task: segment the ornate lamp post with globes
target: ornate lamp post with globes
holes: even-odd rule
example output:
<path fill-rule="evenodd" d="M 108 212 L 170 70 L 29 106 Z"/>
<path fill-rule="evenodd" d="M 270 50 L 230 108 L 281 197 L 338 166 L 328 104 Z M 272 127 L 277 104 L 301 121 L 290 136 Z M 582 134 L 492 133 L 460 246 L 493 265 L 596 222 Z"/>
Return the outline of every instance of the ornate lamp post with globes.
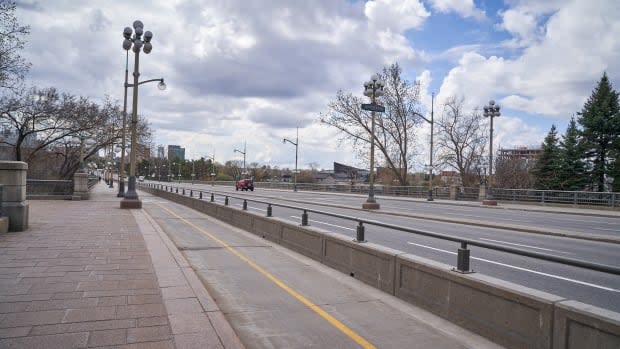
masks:
<path fill-rule="evenodd" d="M 366 202 L 362 204 L 362 209 L 379 209 L 380 205 L 376 201 L 374 197 L 374 159 L 375 137 L 375 112 L 384 112 L 385 108 L 376 104 L 376 97 L 384 96 L 384 83 L 380 78 L 378 74 L 374 74 L 368 82 L 364 83 L 364 95 L 371 98 L 371 104 L 362 104 L 362 109 L 371 111 L 371 130 L 370 139 L 371 143 L 370 152 L 369 190 Z"/>
<path fill-rule="evenodd" d="M 135 55 L 133 76 L 134 80 L 132 85 L 133 91 L 131 129 L 131 141 L 130 168 L 128 188 L 120 205 L 121 208 L 142 208 L 142 203 L 138 197 L 136 190 L 136 163 L 137 141 L 136 128 L 138 120 L 137 113 L 138 95 L 139 75 L 139 54 L 141 50 L 146 54 L 150 53 L 152 49 L 151 41 L 153 34 L 149 31 L 144 32 L 142 21 L 136 20 L 133 24 L 133 36 L 132 29 L 128 27 L 124 29 L 123 34 L 125 38 L 123 42 L 123 48 L 127 51 L 131 48 Z M 161 79 L 160 83 L 164 89 L 163 79 Z M 144 33 L 144 41 L 141 39 Z"/>
<path fill-rule="evenodd" d="M 497 205 L 497 201 L 493 199 L 492 193 L 493 173 L 493 118 L 501 116 L 500 110 L 500 106 L 495 104 L 495 100 L 490 100 L 488 105 L 483 107 L 483 117 L 490 117 L 490 141 L 488 169 L 488 185 L 486 195 L 486 197 L 483 201 L 483 205 L 490 205 L 494 206 Z"/>

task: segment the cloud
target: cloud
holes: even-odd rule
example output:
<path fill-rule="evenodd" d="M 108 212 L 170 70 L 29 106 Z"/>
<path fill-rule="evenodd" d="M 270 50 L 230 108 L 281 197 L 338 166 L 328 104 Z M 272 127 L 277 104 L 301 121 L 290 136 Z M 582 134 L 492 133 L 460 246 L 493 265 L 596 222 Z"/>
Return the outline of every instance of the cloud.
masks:
<path fill-rule="evenodd" d="M 430 14 L 419 0 L 376 0 L 366 2 L 364 13 L 374 27 L 396 33 L 400 33 L 409 29 L 419 29 L 430 15 Z"/>
<path fill-rule="evenodd" d="M 472 0 L 430 0 L 432 7 L 438 11 L 444 13 L 448 13 L 452 12 L 456 13 L 465 18 L 473 18 L 477 20 L 482 20 L 486 18 L 485 12 L 482 10 L 477 8 Z"/>
<path fill-rule="evenodd" d="M 464 94 L 472 106 L 483 104 L 491 98 L 496 98 L 507 107 L 523 112 L 563 118 L 568 118 L 581 107 L 604 70 L 616 77 L 620 70 L 620 24 L 615 19 L 620 16 L 620 6 L 614 2 L 598 2 L 572 1 L 551 15 L 546 23 L 540 24 L 546 28 L 542 37 L 525 48 L 520 56 L 513 59 L 506 59 L 497 56 L 485 57 L 478 53 L 471 51 L 463 54 L 457 66 L 451 69 L 443 81 L 440 98 L 455 94 Z"/>

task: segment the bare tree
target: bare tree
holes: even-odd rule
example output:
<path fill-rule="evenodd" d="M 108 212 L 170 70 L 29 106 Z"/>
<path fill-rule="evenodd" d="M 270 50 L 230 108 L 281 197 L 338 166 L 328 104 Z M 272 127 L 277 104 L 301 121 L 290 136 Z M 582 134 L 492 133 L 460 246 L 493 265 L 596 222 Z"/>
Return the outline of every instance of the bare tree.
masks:
<path fill-rule="evenodd" d="M 453 169 L 459 173 L 464 186 L 472 186 L 477 183 L 475 168 L 477 161 L 484 153 L 487 144 L 486 127 L 477 109 L 467 114 L 463 109 L 464 97 L 458 98 L 455 96 L 450 96 L 444 104 L 443 112 L 438 123 L 438 159 L 440 164 Z"/>
<path fill-rule="evenodd" d="M 495 171 L 494 180 L 495 186 L 500 188 L 519 189 L 525 189 L 532 188 L 534 183 L 534 179 L 530 172 L 533 166 L 533 161 L 523 158 L 512 156 L 498 156 L 494 161 Z"/>
<path fill-rule="evenodd" d="M 407 185 L 408 181 L 407 175 L 414 154 L 415 126 L 421 123 L 422 118 L 418 111 L 420 106 L 419 97 L 419 84 L 410 82 L 402 78 L 402 68 L 396 63 L 383 69 L 381 77 L 386 84 L 384 97 L 378 98 L 378 103 L 385 106 L 387 112 L 375 114 L 376 128 L 375 137 L 375 144 L 386 167 L 390 170 L 401 185 Z M 359 97 L 339 91 L 335 99 L 328 104 L 329 110 L 326 115 L 321 115 L 321 122 L 336 128 L 341 132 L 341 141 L 350 142 L 358 152 L 358 157 L 367 161 L 369 144 L 371 139 L 371 113 L 361 109 L 361 105 L 364 101 Z"/>
<path fill-rule="evenodd" d="M 12 89 L 20 84 L 29 69 L 30 65 L 18 52 L 23 49 L 25 43 L 21 38 L 29 33 L 29 26 L 21 26 L 17 21 L 15 16 L 16 4 L 14 1 L 4 0 L 0 0 L 0 91 L 7 89 Z"/>

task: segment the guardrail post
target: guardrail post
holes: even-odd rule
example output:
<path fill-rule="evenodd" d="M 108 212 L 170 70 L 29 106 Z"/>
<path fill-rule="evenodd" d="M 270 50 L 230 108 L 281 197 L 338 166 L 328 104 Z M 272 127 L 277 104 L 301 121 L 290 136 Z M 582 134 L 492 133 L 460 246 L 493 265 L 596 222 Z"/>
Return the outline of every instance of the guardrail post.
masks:
<path fill-rule="evenodd" d="M 247 210 L 247 201 L 248 200 L 244 199 L 243 204 L 243 210 Z"/>
<path fill-rule="evenodd" d="M 190 190 L 190 197 L 193 197 L 193 190 Z"/>
<path fill-rule="evenodd" d="M 203 199 L 203 194 L 201 190 L 199 193 L 199 199 Z"/>
<path fill-rule="evenodd" d="M 227 195 L 225 198 L 225 201 L 224 203 L 227 207 L 229 204 L 229 199 Z"/>
<path fill-rule="evenodd" d="M 183 188 L 182 190 L 182 194 L 184 197 L 185 193 L 185 188 Z"/>
<path fill-rule="evenodd" d="M 307 226 L 308 224 L 308 215 L 306 210 L 304 210 L 301 219 L 302 217 L 301 225 L 303 226 Z"/>
<path fill-rule="evenodd" d="M 357 227 L 356 236 L 356 240 L 353 241 L 358 242 L 362 243 L 365 242 L 365 228 L 362 222 L 360 221 Z"/>
<path fill-rule="evenodd" d="M 212 202 L 214 202 L 214 195 L 215 194 L 211 193 L 210 200 Z"/>
<path fill-rule="evenodd" d="M 271 204 L 268 204 L 267 211 L 267 217 L 272 217 L 272 208 Z"/>
<path fill-rule="evenodd" d="M 544 203 L 545 201 L 545 191 L 542 191 L 541 194 L 541 203 Z"/>
<path fill-rule="evenodd" d="M 461 242 L 461 246 L 458 250 L 457 257 L 457 268 L 452 270 L 459 272 L 460 273 L 471 273 L 474 271 L 470 270 L 470 251 L 467 247 L 467 243 L 463 242 Z"/>
<path fill-rule="evenodd" d="M 611 207 L 614 208 L 615 206 L 616 198 L 616 194 L 614 193 L 612 193 L 611 203 Z"/>
<path fill-rule="evenodd" d="M 176 192 L 178 195 L 178 187 L 176 187 Z"/>

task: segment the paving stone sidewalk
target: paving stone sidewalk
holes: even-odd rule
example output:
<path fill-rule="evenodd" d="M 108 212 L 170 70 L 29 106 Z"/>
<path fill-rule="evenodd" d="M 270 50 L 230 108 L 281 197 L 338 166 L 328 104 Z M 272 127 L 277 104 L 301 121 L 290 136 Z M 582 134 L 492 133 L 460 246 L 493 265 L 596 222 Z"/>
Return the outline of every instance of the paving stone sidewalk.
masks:
<path fill-rule="evenodd" d="M 121 210 L 116 196 L 117 188 L 111 189 L 102 182 L 93 188 L 90 201 L 30 201 L 30 227 L 27 231 L 0 236 L 0 348 L 133 348 L 236 348 L 242 345 L 196 276 L 162 231 L 140 210 Z"/>

